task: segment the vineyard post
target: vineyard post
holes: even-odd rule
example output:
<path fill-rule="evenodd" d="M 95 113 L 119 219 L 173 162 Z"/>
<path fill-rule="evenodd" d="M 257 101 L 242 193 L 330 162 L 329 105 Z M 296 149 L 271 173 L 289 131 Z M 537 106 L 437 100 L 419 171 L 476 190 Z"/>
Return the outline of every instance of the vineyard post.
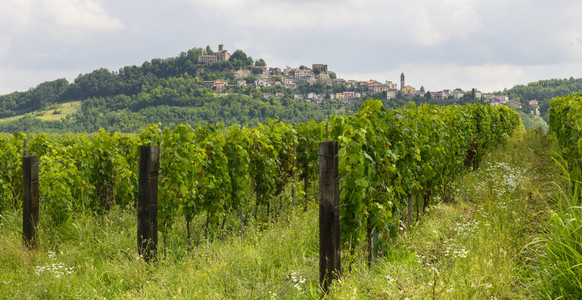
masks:
<path fill-rule="evenodd" d="M 139 179 L 138 195 L 137 246 L 139 255 L 143 255 L 145 261 L 155 260 L 157 256 L 158 230 L 158 222 L 157 218 L 158 210 L 157 204 L 158 200 L 158 173 L 160 164 L 159 160 L 160 156 L 160 148 L 155 146 L 140 146 Z"/>
<path fill-rule="evenodd" d="M 411 225 L 412 215 L 412 211 L 413 207 L 412 205 L 413 197 L 412 193 L 411 193 L 408 198 L 408 211 L 407 226 L 407 230 L 409 229 Z"/>
<path fill-rule="evenodd" d="M 38 222 L 39 214 L 39 158 L 35 155 L 23 157 L 23 163 L 22 167 L 23 171 L 23 240 L 25 245 L 29 248 L 36 248 L 36 226 Z"/>
<path fill-rule="evenodd" d="M 332 279 L 337 279 L 340 275 L 341 268 L 340 259 L 340 237 L 339 214 L 339 193 L 338 170 L 338 148 L 337 141 L 319 142 L 319 225 L 320 247 L 320 284 L 326 293 Z"/>
<path fill-rule="evenodd" d="M 292 208 L 296 207 L 295 206 L 295 187 L 296 183 L 295 176 L 295 172 L 297 152 L 296 147 L 296 139 L 294 139 L 293 144 L 293 157 L 294 157 L 292 169 L 292 181 L 293 185 L 292 190 Z M 293 124 L 293 129 L 295 130 L 295 124 Z M 295 132 L 296 138 L 297 136 L 296 130 Z"/>

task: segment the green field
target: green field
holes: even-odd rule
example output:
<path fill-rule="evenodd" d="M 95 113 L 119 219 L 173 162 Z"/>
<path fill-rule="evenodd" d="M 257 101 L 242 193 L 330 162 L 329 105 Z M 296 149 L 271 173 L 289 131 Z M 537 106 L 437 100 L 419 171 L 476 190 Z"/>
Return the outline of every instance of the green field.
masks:
<path fill-rule="evenodd" d="M 80 111 L 82 105 L 82 101 L 72 101 L 70 102 L 60 103 L 51 105 L 48 109 L 36 111 L 31 113 L 26 114 L 7 118 L 0 119 L 0 123 L 5 122 L 15 121 L 22 118 L 26 115 L 31 114 L 37 118 L 44 121 L 55 121 L 60 120 L 68 116 L 71 116 L 75 114 Z"/>

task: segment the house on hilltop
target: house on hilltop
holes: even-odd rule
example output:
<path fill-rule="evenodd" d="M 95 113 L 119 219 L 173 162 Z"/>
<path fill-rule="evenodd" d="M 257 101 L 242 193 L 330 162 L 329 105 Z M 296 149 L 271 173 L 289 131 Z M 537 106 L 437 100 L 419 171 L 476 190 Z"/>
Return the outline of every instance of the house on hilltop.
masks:
<path fill-rule="evenodd" d="M 454 99 L 458 99 L 462 98 L 465 94 L 465 92 L 461 89 L 456 89 L 452 91 L 452 95 Z"/>
<path fill-rule="evenodd" d="M 394 89 L 389 89 L 386 93 L 386 99 L 388 100 L 395 99 L 399 91 L 400 90 Z"/>
<path fill-rule="evenodd" d="M 509 100 L 507 103 L 507 107 L 508 106 L 515 109 L 521 109 L 522 107 L 521 103 L 517 101 L 513 100 Z"/>
<path fill-rule="evenodd" d="M 312 64 L 312 68 L 313 72 L 317 74 L 322 73 L 326 73 L 328 72 L 328 68 L 327 64 Z"/>
<path fill-rule="evenodd" d="M 200 55 L 198 58 L 198 62 L 203 63 L 212 63 L 220 61 L 226 61 L 230 59 L 230 54 L 224 49 L 224 45 L 219 43 L 218 48 L 219 46 L 218 52 L 215 53 L 210 55 Z"/>
<path fill-rule="evenodd" d="M 218 80 L 209 81 L 205 81 L 204 84 L 206 87 L 215 89 L 216 90 L 220 90 L 227 86 L 228 86 L 228 82 L 226 80 L 216 79 Z"/>
<path fill-rule="evenodd" d="M 294 77 L 299 78 L 305 78 L 313 76 L 313 72 L 311 70 L 307 69 L 296 69 L 294 75 Z"/>
<path fill-rule="evenodd" d="M 403 92 L 401 93 L 408 94 L 412 94 L 416 89 L 413 87 L 409 85 L 404 86 L 401 90 Z"/>

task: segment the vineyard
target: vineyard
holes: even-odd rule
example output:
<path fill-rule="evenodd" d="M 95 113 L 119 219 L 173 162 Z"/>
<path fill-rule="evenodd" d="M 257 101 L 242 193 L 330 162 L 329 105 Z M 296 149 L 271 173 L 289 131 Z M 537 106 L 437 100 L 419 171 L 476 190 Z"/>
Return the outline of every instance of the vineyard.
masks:
<path fill-rule="evenodd" d="M 66 134 L 58 135 L 13 133 L 0 136 L 0 215 L 22 210 L 22 156 L 37 155 L 39 159 L 40 218 L 45 218 L 45 224 L 55 228 L 71 223 L 76 216 L 83 215 L 104 219 L 113 211 L 135 212 L 137 208 L 139 145 L 160 146 L 158 188 L 158 222 L 164 250 L 172 251 L 168 236 L 177 224 L 184 224 L 182 231 L 189 252 L 200 246 L 202 240 L 219 240 L 232 236 L 244 236 L 247 231 L 266 230 L 284 217 L 292 216 L 294 210 L 307 210 L 318 202 L 319 142 L 337 140 L 339 151 L 337 155 L 340 208 L 340 229 L 342 256 L 347 262 L 343 267 L 350 270 L 357 257 L 364 256 L 369 265 L 387 253 L 394 238 L 420 219 L 437 202 L 447 200 L 453 193 L 451 183 L 466 170 L 476 170 L 486 152 L 501 144 L 522 126 L 517 112 L 504 106 L 495 107 L 478 105 L 450 106 L 412 105 L 393 110 L 385 110 L 379 101 L 372 100 L 363 104 L 360 110 L 352 116 L 335 116 L 326 122 L 310 122 L 292 125 L 274 121 L 255 127 L 212 125 L 178 125 L 171 129 L 152 125 L 133 135 L 102 130 L 94 134 Z M 569 127 L 557 133 L 561 144 L 571 142 L 573 129 Z M 563 120 L 566 113 L 557 116 L 550 114 L 551 120 Z M 317 220 L 310 220 L 310 225 L 317 228 Z M 569 149 L 576 152 L 577 141 Z"/>

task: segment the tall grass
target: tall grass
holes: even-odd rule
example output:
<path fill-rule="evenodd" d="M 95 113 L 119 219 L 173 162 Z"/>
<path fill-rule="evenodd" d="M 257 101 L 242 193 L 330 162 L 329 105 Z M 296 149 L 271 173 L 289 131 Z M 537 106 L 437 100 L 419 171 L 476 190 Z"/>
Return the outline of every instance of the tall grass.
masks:
<path fill-rule="evenodd" d="M 569 176 L 567 161 L 558 157 L 556 161 L 565 177 L 566 181 L 565 188 L 561 188 L 547 210 L 547 216 L 545 220 L 545 234 L 530 245 L 541 249 L 541 254 L 536 258 L 539 265 L 534 270 L 539 280 L 538 292 L 541 297 L 551 299 L 580 299 L 582 295 L 582 208 L 579 204 L 582 185 L 580 181 Z"/>

